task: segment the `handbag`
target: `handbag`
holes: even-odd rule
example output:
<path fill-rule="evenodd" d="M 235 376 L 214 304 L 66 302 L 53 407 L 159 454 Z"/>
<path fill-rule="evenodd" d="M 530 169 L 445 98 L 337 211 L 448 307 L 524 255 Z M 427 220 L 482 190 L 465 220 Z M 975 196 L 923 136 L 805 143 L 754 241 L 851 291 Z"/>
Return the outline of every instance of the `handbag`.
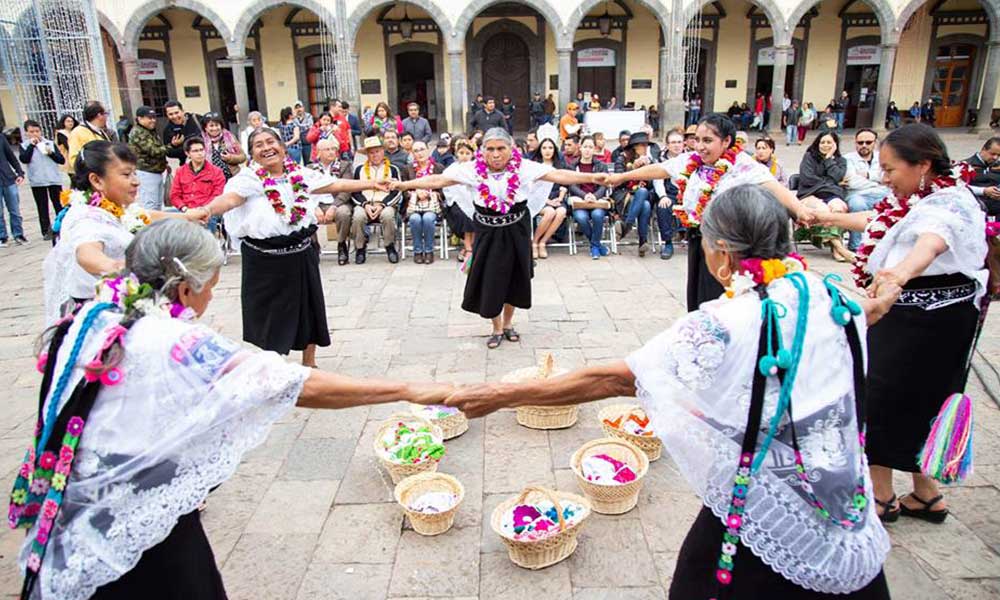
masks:
<path fill-rule="evenodd" d="M 578 199 L 572 203 L 572 209 L 582 209 L 586 210 L 595 209 L 610 209 L 611 205 L 610 201 L 605 199 L 588 201 L 582 199 Z"/>

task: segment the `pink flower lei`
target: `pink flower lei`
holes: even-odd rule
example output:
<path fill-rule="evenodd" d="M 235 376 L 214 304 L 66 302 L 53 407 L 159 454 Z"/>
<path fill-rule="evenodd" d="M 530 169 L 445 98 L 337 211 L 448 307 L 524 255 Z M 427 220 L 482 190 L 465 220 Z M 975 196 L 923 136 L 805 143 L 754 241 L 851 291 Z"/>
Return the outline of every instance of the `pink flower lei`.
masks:
<path fill-rule="evenodd" d="M 290 210 L 285 204 L 277 187 L 277 181 L 264 167 L 259 166 L 254 173 L 262 180 L 265 195 L 275 212 L 285 222 L 291 225 L 296 225 L 302 221 L 308 213 L 307 206 L 309 199 L 309 192 L 308 187 L 299 171 L 301 167 L 289 158 L 285 158 L 284 169 L 292 188 L 294 200 Z"/>
<path fill-rule="evenodd" d="M 954 166 L 951 175 L 937 177 L 931 180 L 929 184 L 908 197 L 900 199 L 890 194 L 874 206 L 874 214 L 869 220 L 864 232 L 862 242 L 856 254 L 852 272 L 856 285 L 860 288 L 865 288 L 872 283 L 873 277 L 866 269 L 871 256 L 877 245 L 896 224 L 907 216 L 912 208 L 923 198 L 942 189 L 968 183 L 975 172 L 966 164 L 961 163 Z"/>
<path fill-rule="evenodd" d="M 507 187 L 505 196 L 502 200 L 492 193 L 486 182 L 489 176 L 488 168 L 480 150 L 475 153 L 475 170 L 479 181 L 478 192 L 486 207 L 501 214 L 507 214 L 515 202 L 516 194 L 520 186 L 520 182 L 518 172 L 522 162 L 522 157 L 517 148 L 513 148 L 511 157 L 506 167 Z"/>
<path fill-rule="evenodd" d="M 433 158 L 429 158 L 425 168 L 417 168 L 415 174 L 416 178 L 421 178 L 433 174 L 434 168 L 436 164 Z"/>

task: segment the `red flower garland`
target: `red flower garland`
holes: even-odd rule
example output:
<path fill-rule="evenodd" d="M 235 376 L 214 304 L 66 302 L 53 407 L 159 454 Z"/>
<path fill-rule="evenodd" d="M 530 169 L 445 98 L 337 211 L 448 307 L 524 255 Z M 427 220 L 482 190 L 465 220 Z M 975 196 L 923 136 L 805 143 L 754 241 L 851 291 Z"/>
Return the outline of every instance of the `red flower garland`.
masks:
<path fill-rule="evenodd" d="M 285 159 L 284 169 L 295 197 L 294 202 L 290 210 L 286 212 L 287 207 L 282 199 L 281 193 L 277 188 L 277 181 L 264 167 L 260 167 L 254 172 L 262 181 L 265 195 L 270 203 L 275 213 L 282 217 L 284 221 L 292 225 L 298 224 L 308 213 L 306 206 L 309 200 L 308 187 L 299 171 L 300 166 L 289 158 Z"/>
<path fill-rule="evenodd" d="M 691 176 L 704 166 L 704 161 L 697 152 L 693 153 L 681 174 L 676 179 L 679 203 L 674 209 L 675 214 L 683 227 L 690 227 L 700 225 L 703 213 L 721 179 L 731 167 L 735 166 L 739 154 L 743 149 L 741 144 L 737 143 L 725 150 L 715 163 L 704 182 L 704 186 L 695 208 L 693 217 L 683 206 L 685 191 Z"/>

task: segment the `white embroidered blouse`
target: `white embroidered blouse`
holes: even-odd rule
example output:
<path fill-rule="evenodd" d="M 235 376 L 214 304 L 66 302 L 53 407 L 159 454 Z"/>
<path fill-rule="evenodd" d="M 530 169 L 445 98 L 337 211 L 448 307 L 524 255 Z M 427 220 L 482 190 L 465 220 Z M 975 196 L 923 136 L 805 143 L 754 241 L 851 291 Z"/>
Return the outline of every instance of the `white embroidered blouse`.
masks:
<path fill-rule="evenodd" d="M 324 194 L 310 194 L 305 217 L 294 226 L 287 223 L 274 211 L 264 192 L 263 182 L 256 174 L 257 165 L 252 163 L 249 168 L 242 169 L 226 183 L 224 193 L 234 193 L 246 199 L 245 203 L 226 212 L 224 216 L 225 227 L 231 237 L 239 239 L 247 237 L 255 239 L 264 239 L 277 236 L 288 235 L 295 231 L 318 223 L 314 212 L 320 201 L 324 198 Z M 338 178 L 313 169 L 302 168 L 298 169 L 310 191 L 334 182 Z M 287 208 L 294 204 L 294 195 L 291 184 L 287 177 L 277 178 L 277 187 Z"/>
<path fill-rule="evenodd" d="M 533 216 L 540 211 L 548 197 L 553 183 L 539 179 L 551 171 L 552 167 L 523 158 L 518 174 L 520 185 L 515 195 L 515 203 L 527 202 L 529 210 Z M 455 202 L 469 217 L 473 216 L 476 206 L 486 207 L 478 192 L 479 180 L 475 167 L 475 160 L 462 163 L 454 163 L 443 171 L 443 176 L 453 180 L 466 188 L 465 193 L 460 189 L 456 190 L 457 185 L 444 188 L 445 194 Z M 489 173 L 486 181 L 491 193 L 503 200 L 507 195 L 507 178 L 504 173 Z"/>
<path fill-rule="evenodd" d="M 723 175 L 713 193 L 718 194 L 734 186 L 745 184 L 752 184 L 757 185 L 776 180 L 767 167 L 759 163 L 751 156 L 743 152 L 738 152 L 734 166 Z M 685 211 L 693 216 L 701 195 L 704 184 L 700 171 L 695 171 L 690 177 L 684 193 L 684 197 L 678 199 Z M 676 182 L 685 168 L 693 153 L 689 152 L 657 164 L 664 172 L 664 177 L 669 177 Z"/>

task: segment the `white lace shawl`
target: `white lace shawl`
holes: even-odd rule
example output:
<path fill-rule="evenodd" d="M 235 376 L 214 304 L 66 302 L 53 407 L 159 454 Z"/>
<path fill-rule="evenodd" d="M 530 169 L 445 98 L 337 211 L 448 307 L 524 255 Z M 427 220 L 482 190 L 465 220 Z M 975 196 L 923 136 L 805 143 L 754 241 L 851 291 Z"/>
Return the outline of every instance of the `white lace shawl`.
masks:
<path fill-rule="evenodd" d="M 637 380 L 637 393 L 656 431 L 692 488 L 721 521 L 728 512 L 748 413 L 761 324 L 761 304 L 755 293 L 704 303 L 626 359 Z M 890 548 L 889 539 L 876 514 L 866 462 L 862 467 L 869 504 L 862 523 L 848 531 L 819 519 L 804 498 L 795 470 L 790 431 L 785 420 L 749 490 L 741 533 L 742 544 L 778 573 L 801 587 L 824 593 L 848 593 L 866 586 L 879 572 Z M 792 406 L 805 464 L 814 491 L 835 516 L 842 518 L 851 499 L 859 472 L 859 463 L 851 356 L 844 328 L 834 324 L 830 316 L 831 301 L 819 279 L 810 274 L 809 318 L 803 354 L 793 394 Z M 788 315 L 781 320 L 784 343 L 789 348 L 798 311 L 797 293 L 788 280 L 779 280 L 768 287 L 772 298 L 788 307 Z M 764 431 L 774 413 L 778 394 L 777 380 L 768 380 L 762 423 Z M 866 328 L 859 322 L 859 337 L 864 341 Z"/>
<path fill-rule="evenodd" d="M 518 171 L 520 186 L 515 195 L 515 203 L 526 202 L 531 215 L 536 215 L 546 203 L 553 184 L 540 178 L 551 171 L 552 167 L 524 158 Z M 483 202 L 479 197 L 478 190 L 479 180 L 475 170 L 475 161 L 470 161 L 463 163 L 454 163 L 444 170 L 443 176 L 453 180 L 465 188 L 465 193 L 455 189 L 459 186 L 449 186 L 444 189 L 445 194 L 453 199 L 467 216 L 472 217 L 475 211 L 475 205 L 484 206 Z M 501 199 L 505 198 L 507 193 L 507 177 L 496 178 L 488 177 L 487 182 L 491 192 Z"/>
<path fill-rule="evenodd" d="M 138 321 L 127 334 L 122 384 L 102 388 L 86 423 L 61 510 L 54 525 L 33 598 L 69 600 L 88 599 L 96 589 L 134 568 L 144 551 L 164 540 L 180 517 L 196 509 L 212 489 L 231 476 L 244 454 L 264 440 L 272 423 L 293 406 L 310 371 L 288 363 L 275 353 L 250 351 L 203 326 L 149 316 Z M 68 391 L 82 378 L 82 366 L 93 358 L 108 329 L 119 321 L 120 315 L 104 312 L 87 338 Z M 74 323 L 59 352 L 55 372 L 60 373 L 79 330 L 81 318 Z M 23 571 L 35 530 L 31 531 L 21 549 L 20 564 Z M 91 304 L 86 304 L 80 313 L 85 315 Z"/>
<path fill-rule="evenodd" d="M 874 274 L 882 269 L 891 268 L 900 263 L 913 248 L 921 234 L 932 233 L 939 235 L 947 243 L 947 250 L 935 258 L 923 274 L 927 276 L 961 273 L 977 282 L 977 291 L 974 304 L 978 308 L 987 288 L 988 270 L 984 267 L 988 249 L 985 236 L 985 214 L 967 186 L 961 184 L 939 190 L 915 202 L 908 214 L 891 228 L 877 244 L 870 257 L 865 271 Z"/>
<path fill-rule="evenodd" d="M 758 185 L 777 180 L 767 167 L 759 163 L 751 156 L 743 152 L 739 152 L 733 168 L 726 172 L 719 181 L 714 191 L 713 196 L 721 193 L 727 189 L 738 185 L 749 184 Z M 693 215 L 701 196 L 702 188 L 704 184 L 697 170 L 689 178 L 683 198 L 679 199 L 684 210 Z M 687 152 L 659 164 L 664 170 L 667 176 L 677 181 L 678 177 L 684 170 L 693 153 Z"/>
<path fill-rule="evenodd" d="M 86 206 L 73 206 L 63 218 L 58 242 L 45 258 L 43 265 L 45 313 L 45 324 L 49 325 L 59 318 L 62 305 L 71 298 L 90 298 L 94 296 L 97 277 L 85 271 L 77 262 L 76 251 L 83 243 L 98 242 L 103 243 L 103 253 L 113 260 L 124 260 L 125 250 L 134 236 L 112 215 L 101 208 Z"/>

